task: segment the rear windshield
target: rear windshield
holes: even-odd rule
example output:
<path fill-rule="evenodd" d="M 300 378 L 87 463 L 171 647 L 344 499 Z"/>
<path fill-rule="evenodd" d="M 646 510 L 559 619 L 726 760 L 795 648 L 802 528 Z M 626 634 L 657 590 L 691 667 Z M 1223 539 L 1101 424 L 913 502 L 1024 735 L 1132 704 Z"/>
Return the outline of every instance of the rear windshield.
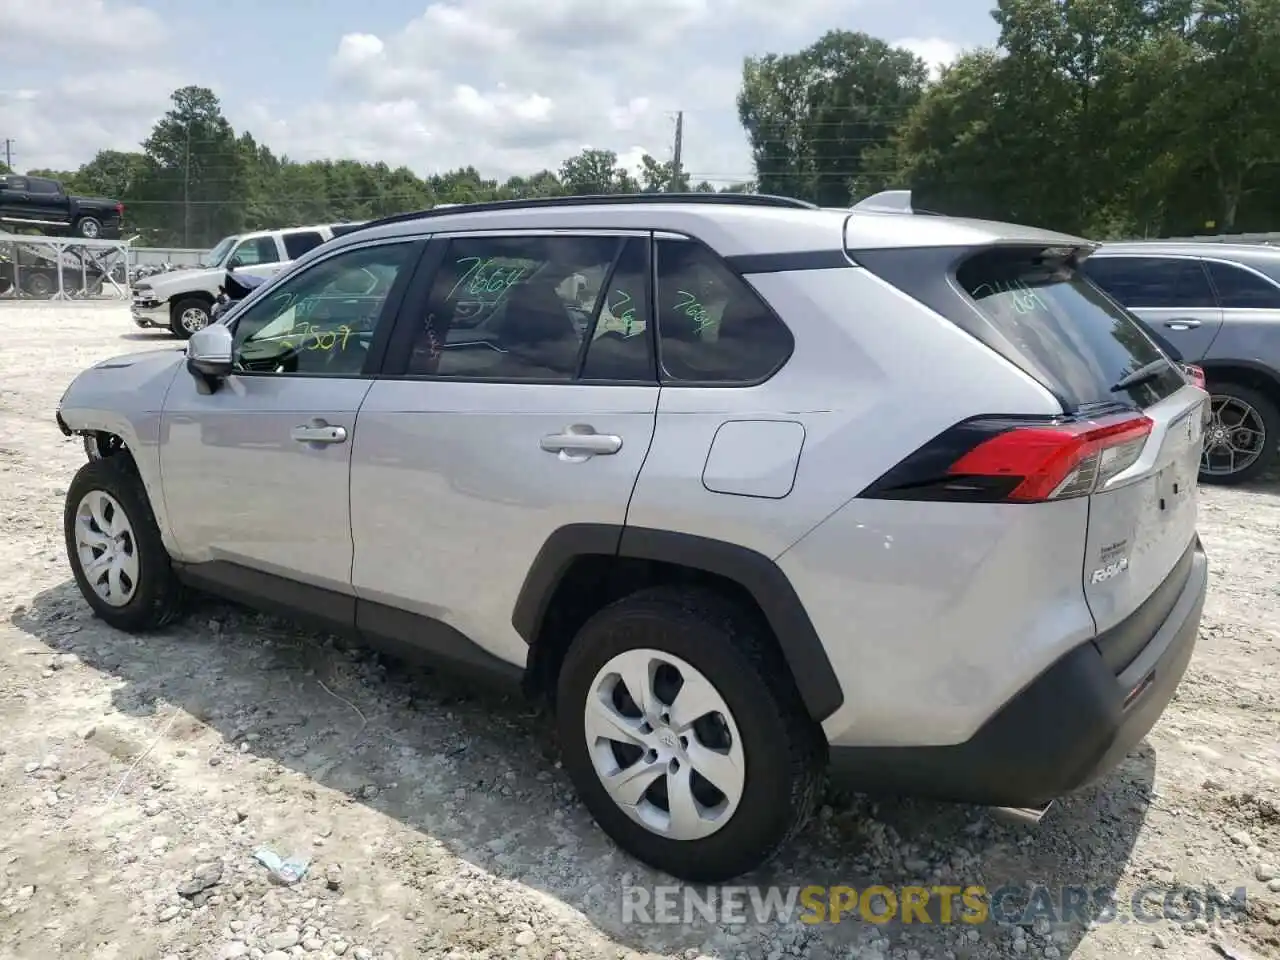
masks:
<path fill-rule="evenodd" d="M 1179 390 L 1186 381 L 1136 321 L 1059 256 L 1044 256 L 1042 251 L 989 250 L 965 261 L 957 272 L 957 281 L 982 312 L 1018 350 L 1033 369 L 1028 371 L 1057 390 L 1074 408 L 1119 402 L 1144 408 Z M 1115 389 L 1126 376 L 1155 364 L 1155 373 L 1138 383 Z"/>

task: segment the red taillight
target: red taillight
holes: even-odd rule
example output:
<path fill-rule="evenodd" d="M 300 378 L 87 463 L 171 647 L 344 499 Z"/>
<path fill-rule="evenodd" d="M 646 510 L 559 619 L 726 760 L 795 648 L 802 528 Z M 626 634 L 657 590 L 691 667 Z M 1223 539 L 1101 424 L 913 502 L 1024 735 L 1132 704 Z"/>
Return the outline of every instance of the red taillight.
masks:
<path fill-rule="evenodd" d="M 949 467 L 948 474 L 954 477 L 1017 478 L 1019 483 L 1005 494 L 1004 499 L 1019 502 L 1031 502 L 1090 494 L 1101 483 L 1116 475 L 1136 461 L 1154 425 L 1149 418 L 1139 415 L 1107 423 L 1091 422 L 1040 427 L 1017 428 L 997 435 L 973 448 Z"/>
<path fill-rule="evenodd" d="M 117 203 L 115 208 L 118 216 L 122 219 L 125 211 L 125 207 L 123 203 Z"/>
<path fill-rule="evenodd" d="M 1206 383 L 1205 372 L 1198 366 L 1184 363 L 1183 368 L 1190 378 L 1195 386 L 1201 389 L 1205 389 Z"/>
<path fill-rule="evenodd" d="M 957 424 L 903 460 L 860 494 L 865 498 L 985 502 L 1028 503 L 1087 496 L 1138 461 L 1154 424 L 1148 417 L 1134 413 L 1093 420 L 1015 417 L 979 417 Z"/>

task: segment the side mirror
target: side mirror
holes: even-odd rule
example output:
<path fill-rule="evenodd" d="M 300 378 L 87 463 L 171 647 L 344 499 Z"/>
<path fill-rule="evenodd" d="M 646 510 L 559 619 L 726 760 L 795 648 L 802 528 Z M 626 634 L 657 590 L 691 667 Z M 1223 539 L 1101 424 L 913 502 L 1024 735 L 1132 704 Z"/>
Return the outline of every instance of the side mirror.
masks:
<path fill-rule="evenodd" d="M 227 326 L 220 324 L 210 324 L 192 335 L 187 344 L 187 367 L 201 385 L 201 392 L 213 393 L 219 382 L 233 372 L 233 334 Z"/>
<path fill-rule="evenodd" d="M 234 257 L 227 263 L 227 270 L 234 270 L 244 265 L 242 260 L 238 257 Z"/>

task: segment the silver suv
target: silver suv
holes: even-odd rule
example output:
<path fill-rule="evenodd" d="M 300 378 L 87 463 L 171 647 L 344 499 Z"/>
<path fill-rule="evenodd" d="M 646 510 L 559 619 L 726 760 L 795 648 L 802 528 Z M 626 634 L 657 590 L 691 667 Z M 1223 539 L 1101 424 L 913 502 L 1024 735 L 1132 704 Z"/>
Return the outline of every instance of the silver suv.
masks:
<path fill-rule="evenodd" d="M 56 415 L 63 433 L 86 435 L 91 457 L 68 488 L 64 529 L 73 575 L 95 613 L 123 631 L 159 628 L 178 614 L 185 589 L 197 588 L 516 684 L 554 703 L 565 766 L 592 815 L 622 847 L 647 863 L 692 881 L 727 879 L 758 866 L 807 819 L 827 768 L 857 789 L 1002 807 L 1036 820 L 1053 799 L 1104 776 L 1155 724 L 1192 656 L 1207 583 L 1206 561 L 1197 536 L 1197 469 L 1207 399 L 1122 310 L 1077 272 L 1087 241 L 1021 227 L 860 208 L 833 211 L 772 197 L 650 195 L 474 205 L 386 219 L 313 250 L 179 349 L 103 361 L 72 382 Z"/>
<path fill-rule="evenodd" d="M 1212 419 L 1207 428 L 1200 475 L 1204 482 L 1232 484 L 1250 481 L 1274 469 L 1280 454 L 1280 249 L 1264 245 L 1201 242 L 1137 241 L 1107 244 L 1085 262 L 1084 271 L 1097 284 L 1140 318 L 1171 354 L 1203 369 L 1211 399 Z"/>

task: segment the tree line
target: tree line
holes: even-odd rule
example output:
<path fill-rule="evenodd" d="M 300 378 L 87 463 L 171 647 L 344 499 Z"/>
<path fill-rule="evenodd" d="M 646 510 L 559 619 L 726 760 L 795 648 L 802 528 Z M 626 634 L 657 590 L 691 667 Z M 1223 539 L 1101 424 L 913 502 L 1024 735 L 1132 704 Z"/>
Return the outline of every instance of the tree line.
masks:
<path fill-rule="evenodd" d="M 421 178 L 407 168 L 342 160 L 295 162 L 231 127 L 211 89 L 183 87 L 138 152 L 103 151 L 77 171 L 29 171 L 59 178 L 74 192 L 116 198 L 126 203 L 129 227 L 152 245 L 206 246 L 222 236 L 255 228 L 371 218 L 440 204 L 511 198 L 649 191 L 759 191 L 843 207 L 881 188 L 910 187 L 918 207 L 944 213 L 1009 220 L 1103 238 L 1271 230 L 1280 222 L 1280 115 L 1271 102 L 1280 85 L 1280 0 L 996 0 L 997 46 L 967 52 L 933 79 L 920 57 L 863 33 L 832 30 L 801 51 L 746 59 L 736 108 L 751 150 L 755 173 L 729 186 L 695 183 L 670 163 L 646 155 L 636 177 L 608 150 L 586 150 L 553 169 L 497 181 L 470 167 Z"/>

